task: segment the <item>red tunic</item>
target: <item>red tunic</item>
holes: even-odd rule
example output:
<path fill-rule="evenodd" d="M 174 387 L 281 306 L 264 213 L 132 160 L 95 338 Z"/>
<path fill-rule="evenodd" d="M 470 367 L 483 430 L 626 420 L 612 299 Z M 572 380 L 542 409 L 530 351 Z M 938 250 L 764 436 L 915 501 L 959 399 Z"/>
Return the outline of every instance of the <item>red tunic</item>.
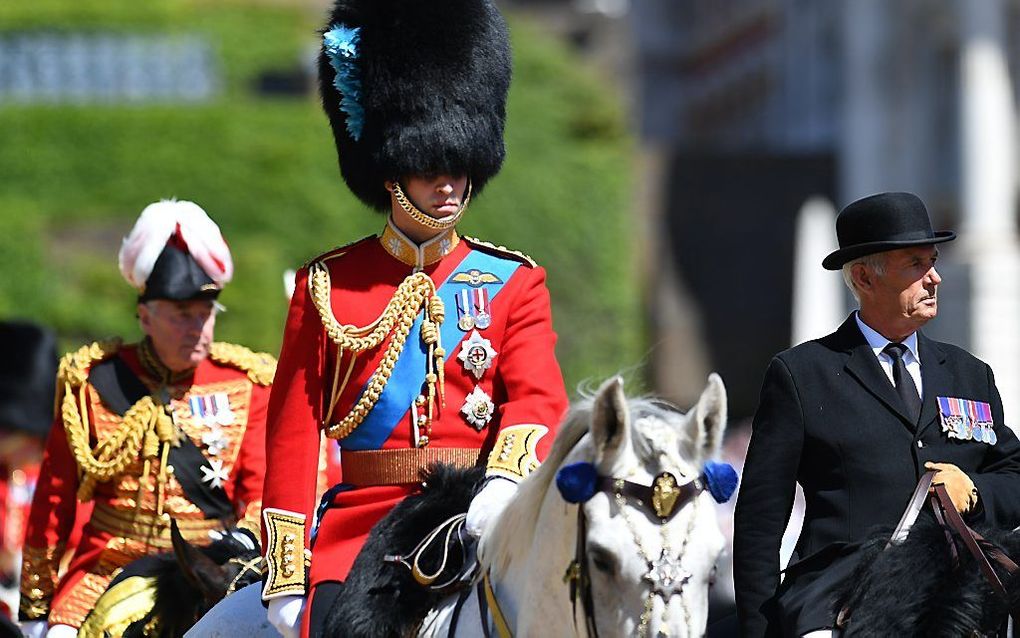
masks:
<path fill-rule="evenodd" d="M 418 256 L 423 271 L 440 287 L 445 281 L 447 299 L 461 291 L 475 303 L 479 289 L 488 288 L 491 321 L 475 330 L 456 329 L 460 311 L 447 301 L 443 335 L 455 334 L 456 340 L 441 343 L 447 352 L 445 367 L 445 406 L 437 405 L 426 444 L 412 417 L 412 409 L 389 420 L 393 430 L 372 436 L 362 434 L 363 424 L 340 442 L 345 460 L 369 450 L 420 450 L 438 455 L 446 448 L 477 449 L 477 463 L 493 470 L 496 456 L 489 456 L 498 438 L 509 447 L 511 440 L 499 437 L 514 425 L 538 440 L 531 442 L 531 457 L 543 458 L 568 404 L 554 350 L 555 342 L 544 270 L 522 256 L 472 240 L 463 240 L 450 233 L 441 245 L 431 241 Z M 304 519 L 304 541 L 307 548 L 316 509 L 315 487 L 318 446 L 337 367 L 338 346 L 330 340 L 308 287 L 309 269 L 299 270 L 269 408 L 267 446 L 269 451 L 264 498 L 264 533 L 271 535 L 264 544 L 269 561 L 286 562 L 294 546 L 274 543 L 270 507 Z M 401 283 L 413 272 L 415 247 L 389 225 L 382 237 L 372 237 L 316 259 L 327 266 L 331 282 L 329 304 L 338 323 L 366 327 L 379 317 Z M 373 484 L 369 478 L 334 496 L 321 521 L 311 551 L 310 586 L 326 580 L 343 580 L 373 525 L 404 497 L 418 489 L 419 482 Z M 336 423 L 350 412 L 382 358 L 386 342 L 355 357 L 349 380 L 336 405 L 330 423 Z M 494 353 L 479 378 L 458 356 L 472 334 L 487 340 Z M 495 409 L 488 422 L 473 427 L 461 410 L 469 395 L 480 391 L 492 399 Z M 263 595 L 267 597 L 307 592 L 304 582 L 277 585 L 272 572 Z M 403 381 L 418 388 L 424 379 L 425 369 L 414 367 Z M 352 481 L 350 460 L 341 461 L 344 480 Z M 416 348 L 419 335 L 411 331 L 404 348 Z M 341 379 L 350 360 L 345 353 L 340 370 Z M 386 387 L 398 383 L 399 367 Z M 471 274 L 469 264 L 483 264 Z M 497 470 L 498 475 L 519 479 Z M 438 260 L 428 263 L 429 253 Z"/>
<path fill-rule="evenodd" d="M 21 589 L 21 618 L 25 620 L 49 616 L 50 623 L 79 626 L 118 568 L 144 555 L 170 549 L 168 520 L 158 516 L 156 480 L 161 460 L 151 459 L 147 488 L 139 491 L 139 478 L 143 472 L 143 459 L 136 458 L 115 478 L 95 485 L 92 501 L 94 507 L 66 573 L 56 579 L 64 546 L 81 511 L 77 498 L 80 482 L 79 468 L 71 450 L 64 423 L 59 414 L 47 444 L 26 530 Z M 261 370 L 261 383 L 254 382 L 247 369 L 208 358 L 192 374 L 168 387 L 174 420 L 208 458 L 221 461 L 227 477 L 222 486 L 235 509 L 237 520 L 258 521 L 265 464 L 264 432 L 271 368 Z M 194 542 L 209 543 L 208 530 L 224 527 L 218 519 L 206 520 L 203 511 L 189 499 L 170 470 L 165 485 L 163 511 L 178 522 L 185 537 Z M 88 382 L 83 385 L 92 450 L 122 424 L 122 418 L 108 409 Z M 223 424 L 215 444 L 202 438 L 212 430 L 195 413 L 191 401 L 204 398 L 226 400 L 234 419 Z M 125 346 L 116 353 L 151 390 L 158 386 L 140 364 L 136 346 Z M 242 350 L 262 364 L 271 366 L 272 358 Z M 214 455 L 210 447 L 223 445 Z"/>

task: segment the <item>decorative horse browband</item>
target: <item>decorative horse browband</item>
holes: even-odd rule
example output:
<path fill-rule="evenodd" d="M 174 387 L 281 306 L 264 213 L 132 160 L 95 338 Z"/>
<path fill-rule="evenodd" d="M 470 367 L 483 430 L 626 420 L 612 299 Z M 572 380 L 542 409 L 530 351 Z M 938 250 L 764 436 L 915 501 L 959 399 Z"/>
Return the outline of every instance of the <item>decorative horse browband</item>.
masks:
<path fill-rule="evenodd" d="M 599 492 L 618 493 L 636 500 L 660 519 L 660 524 L 670 520 L 686 503 L 706 489 L 719 504 L 728 501 L 737 485 L 737 474 L 730 464 L 709 461 L 705 463 L 702 473 L 697 477 L 681 484 L 671 472 L 663 472 L 657 475 L 650 486 L 641 485 L 624 479 L 599 476 L 594 464 L 587 462 L 579 462 L 562 467 L 557 473 L 556 482 L 562 496 L 568 502 L 577 504 L 586 502 Z"/>

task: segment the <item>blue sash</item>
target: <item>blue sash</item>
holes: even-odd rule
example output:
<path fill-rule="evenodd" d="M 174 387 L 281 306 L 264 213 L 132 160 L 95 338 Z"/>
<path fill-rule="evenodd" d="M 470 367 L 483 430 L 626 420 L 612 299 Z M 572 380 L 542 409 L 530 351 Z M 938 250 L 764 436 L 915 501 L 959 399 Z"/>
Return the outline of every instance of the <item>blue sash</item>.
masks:
<path fill-rule="evenodd" d="M 424 315 L 420 312 L 411 328 L 403 350 L 395 363 L 392 374 L 378 401 L 362 423 L 349 435 L 340 441 L 341 448 L 348 450 L 368 450 L 379 449 L 409 412 L 412 402 L 422 391 L 426 372 L 428 349 L 419 336 Z M 473 249 L 453 270 L 437 291 L 446 308 L 446 316 L 441 328 L 442 343 L 447 352 L 447 359 L 453 357 L 459 349 L 459 344 L 469 333 L 462 333 L 457 326 L 456 305 L 456 296 L 465 284 L 454 283 L 450 281 L 455 274 L 473 269 L 494 274 L 501 281 L 482 285 L 488 289 L 490 304 L 521 264 L 514 260 L 501 257 Z"/>

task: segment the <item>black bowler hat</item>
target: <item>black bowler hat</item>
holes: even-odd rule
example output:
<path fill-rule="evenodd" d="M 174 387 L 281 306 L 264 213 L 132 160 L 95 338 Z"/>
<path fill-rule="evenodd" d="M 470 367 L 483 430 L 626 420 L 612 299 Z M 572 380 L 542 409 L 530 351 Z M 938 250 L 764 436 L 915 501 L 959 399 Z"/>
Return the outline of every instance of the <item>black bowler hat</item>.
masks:
<path fill-rule="evenodd" d="M 951 231 L 933 232 L 930 219 L 924 203 L 914 194 L 902 192 L 892 192 L 873 195 L 856 201 L 846 206 L 837 216 L 836 231 L 840 248 L 827 256 L 821 263 L 826 270 L 839 270 L 846 263 L 863 256 L 906 247 L 937 244 L 953 240 L 957 236 Z"/>

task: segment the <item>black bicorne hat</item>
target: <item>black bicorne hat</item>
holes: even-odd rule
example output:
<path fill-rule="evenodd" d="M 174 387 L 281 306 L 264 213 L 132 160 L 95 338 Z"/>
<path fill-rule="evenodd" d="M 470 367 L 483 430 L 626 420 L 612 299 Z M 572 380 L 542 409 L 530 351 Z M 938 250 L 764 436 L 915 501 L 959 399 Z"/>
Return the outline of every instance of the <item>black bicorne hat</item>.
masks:
<path fill-rule="evenodd" d="M 318 65 L 322 103 L 332 127 L 342 176 L 353 193 L 369 206 L 385 212 L 390 209 L 390 195 L 383 182 L 412 175 L 468 175 L 476 194 L 500 169 L 505 156 L 503 137 L 506 99 L 511 77 L 511 55 L 506 22 L 490 0 L 337 0 L 330 16 Z M 330 46 L 331 33 L 351 34 L 357 32 L 353 42 L 345 38 L 341 47 L 350 55 L 341 60 Z"/>
<path fill-rule="evenodd" d="M 903 192 L 890 192 L 869 196 L 847 205 L 837 216 L 836 231 L 840 248 L 827 256 L 822 263 L 824 269 L 839 270 L 847 263 L 863 256 L 906 247 L 937 244 L 953 240 L 957 236 L 951 231 L 933 231 L 925 204 L 914 194 Z"/>
<path fill-rule="evenodd" d="M 176 235 L 166 245 L 158 257 L 148 278 L 144 289 L 137 298 L 140 303 L 156 299 L 161 299 L 179 301 L 199 299 L 216 299 L 222 288 L 203 270 L 187 250 L 186 246 L 182 247 L 181 242 L 175 241 Z"/>
<path fill-rule="evenodd" d="M 179 301 L 197 299 L 215 299 L 225 284 L 232 278 L 233 268 L 232 257 L 219 228 L 198 204 L 189 201 L 163 200 L 147 206 L 122 244 L 118 259 L 122 276 L 139 291 L 139 302 L 160 299 Z"/>
<path fill-rule="evenodd" d="M 47 436 L 54 418 L 53 407 L 58 358 L 54 333 L 33 323 L 8 321 L 0 323 L 0 347 L 4 355 L 0 360 L 0 430 L 11 430 L 22 431 L 43 439 Z"/>

